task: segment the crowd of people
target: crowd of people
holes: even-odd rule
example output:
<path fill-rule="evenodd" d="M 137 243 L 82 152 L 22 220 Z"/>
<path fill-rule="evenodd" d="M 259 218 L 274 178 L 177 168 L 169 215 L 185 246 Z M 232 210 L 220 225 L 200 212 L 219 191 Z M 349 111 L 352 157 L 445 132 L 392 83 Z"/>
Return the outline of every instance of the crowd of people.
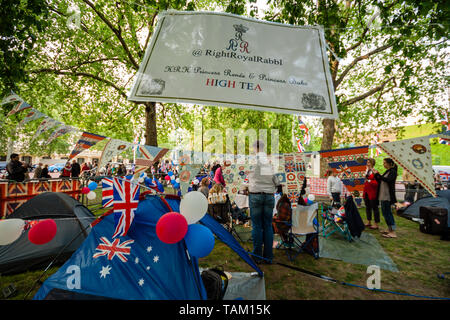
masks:
<path fill-rule="evenodd" d="M 274 193 L 283 194 L 282 186 L 274 172 L 263 150 L 262 142 L 258 141 L 253 145 L 257 160 L 253 170 L 249 173 L 246 190 L 249 197 L 249 209 L 252 226 L 253 252 L 259 262 L 271 263 L 273 256 L 272 250 L 274 233 L 273 226 L 273 219 L 274 207 L 276 208 L 275 212 L 286 210 L 285 206 L 280 203 L 275 203 Z M 379 230 L 380 218 L 380 208 L 388 229 L 384 231 L 380 231 L 385 238 L 396 238 L 396 226 L 392 206 L 397 203 L 395 188 L 398 172 L 397 166 L 392 159 L 386 157 L 383 161 L 384 172 L 380 173 L 375 168 L 375 161 L 372 157 L 367 162 L 363 195 L 367 222 L 365 226 L 372 230 Z M 227 202 L 228 197 L 221 163 L 217 162 L 207 163 L 200 168 L 199 174 L 204 176 L 197 184 L 195 189 L 204 194 L 210 204 L 222 204 Z M 73 162 L 67 161 L 61 172 L 60 178 L 75 178 L 85 175 L 97 175 L 97 164 L 84 163 L 81 167 L 74 159 Z M 7 164 L 8 179 L 18 181 L 25 181 L 30 168 L 28 164 L 20 162 L 18 154 L 11 154 L 11 161 Z M 164 159 L 151 168 L 152 175 L 162 183 L 169 183 L 164 177 L 168 174 L 178 176 L 180 168 L 169 159 Z M 329 169 L 327 173 L 327 192 L 332 203 L 340 204 L 342 191 L 342 183 L 336 173 Z M 114 165 L 110 163 L 98 171 L 98 174 L 109 176 L 113 175 L 124 176 L 134 172 L 134 166 L 128 169 L 124 164 Z M 35 167 L 34 178 L 49 178 L 48 165 L 39 164 Z M 222 215 L 223 213 L 212 212 L 215 217 Z M 301 196 L 298 204 L 305 205 Z M 226 214 L 232 208 L 228 208 Z M 286 200 L 286 195 L 282 199 Z"/>

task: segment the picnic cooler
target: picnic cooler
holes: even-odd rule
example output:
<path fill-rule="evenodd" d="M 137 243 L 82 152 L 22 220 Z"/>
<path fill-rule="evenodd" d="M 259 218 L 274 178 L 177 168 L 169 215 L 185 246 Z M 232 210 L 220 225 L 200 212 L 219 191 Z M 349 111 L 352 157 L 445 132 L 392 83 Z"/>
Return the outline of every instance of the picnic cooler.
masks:
<path fill-rule="evenodd" d="M 432 207 L 420 207 L 419 216 L 422 221 L 420 224 L 420 231 L 424 233 L 436 235 L 440 235 L 444 233 L 447 226 L 447 219 L 448 213 L 446 208 Z"/>

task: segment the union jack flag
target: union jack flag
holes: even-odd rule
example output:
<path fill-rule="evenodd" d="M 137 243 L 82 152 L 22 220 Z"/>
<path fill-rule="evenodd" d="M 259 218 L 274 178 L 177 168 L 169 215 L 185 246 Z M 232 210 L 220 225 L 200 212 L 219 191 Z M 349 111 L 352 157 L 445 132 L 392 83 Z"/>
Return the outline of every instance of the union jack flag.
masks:
<path fill-rule="evenodd" d="M 113 194 L 113 182 L 112 178 L 105 178 L 103 179 L 102 180 L 102 205 L 104 208 L 113 206 L 114 199 Z"/>
<path fill-rule="evenodd" d="M 286 161 L 285 164 L 285 172 L 292 172 L 296 171 L 296 167 L 294 162 L 292 161 Z"/>
<path fill-rule="evenodd" d="M 337 167 L 336 169 L 337 173 L 341 175 L 343 179 L 344 178 L 351 178 L 352 174 L 352 172 L 350 168 L 348 168 L 348 165 L 339 165 L 338 169 Z"/>
<path fill-rule="evenodd" d="M 299 129 L 304 132 L 304 142 L 302 142 L 306 145 L 308 145 L 310 144 L 311 136 L 310 138 L 309 130 L 304 122 L 298 116 L 298 121 Z"/>
<path fill-rule="evenodd" d="M 113 238 L 119 235 L 121 236 L 125 236 L 129 229 L 134 218 L 135 212 L 138 206 L 139 198 L 139 194 L 140 188 L 138 184 L 132 184 L 129 180 L 115 177 L 113 179 L 113 198 L 114 196 L 113 205 L 114 213 L 120 216 L 114 233 Z"/>
<path fill-rule="evenodd" d="M 298 152 L 304 152 L 305 150 L 304 146 L 303 145 L 300 140 L 301 139 L 297 139 L 297 148 Z"/>
<path fill-rule="evenodd" d="M 116 256 L 123 262 L 127 262 L 128 260 L 124 255 L 130 255 L 131 251 L 130 245 L 135 241 L 133 240 L 126 240 L 122 244 L 118 238 L 111 243 L 106 237 L 100 237 L 101 242 L 96 248 L 99 252 L 94 254 L 92 258 L 97 258 L 107 255 L 108 260 L 112 260 Z"/>

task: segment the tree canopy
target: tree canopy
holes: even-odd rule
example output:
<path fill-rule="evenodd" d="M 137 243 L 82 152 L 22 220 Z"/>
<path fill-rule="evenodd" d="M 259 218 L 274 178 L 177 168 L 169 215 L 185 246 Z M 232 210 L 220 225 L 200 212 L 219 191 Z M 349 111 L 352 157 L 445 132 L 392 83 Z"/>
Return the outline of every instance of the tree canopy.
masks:
<path fill-rule="evenodd" d="M 138 103 L 127 101 L 126 95 L 151 37 L 159 13 L 164 10 L 219 10 L 260 19 L 295 25 L 320 25 L 324 27 L 330 65 L 339 111 L 339 120 L 323 120 L 322 136 L 314 141 L 316 148 L 332 149 L 335 135 L 349 135 L 395 122 L 420 113 L 425 121 L 434 122 L 442 108 L 436 98 L 449 85 L 448 58 L 449 10 L 444 1 L 393 0 L 387 1 L 364 0 L 350 1 L 315 0 L 269 0 L 263 11 L 253 0 L 194 1 L 180 0 L 93 1 L 87 0 L 65 1 L 43 0 L 23 0 L 19 6 L 6 5 L 9 1 L 2 1 L 1 29 L 2 63 L 0 87 L 4 95 L 12 88 L 36 108 L 60 121 L 87 131 L 133 142 L 136 134 L 145 134 L 147 145 L 168 144 L 173 131 L 180 127 L 193 134 L 196 120 L 201 118 L 200 114 L 191 112 L 202 110 L 204 129 L 216 128 L 224 132 L 227 128 L 278 129 L 280 134 L 280 152 L 295 151 L 291 132 L 299 133 L 294 125 L 296 117 L 289 115 L 227 108 L 191 106 L 172 104 Z M 18 117 L 5 120 L 6 135 L 14 135 Z M 54 141 L 45 152 L 65 146 L 59 141 Z M 37 125 L 31 122 L 28 126 L 31 138 Z M 39 151 L 39 143 L 28 145 Z M 8 112 L 5 108 L 2 117 Z"/>

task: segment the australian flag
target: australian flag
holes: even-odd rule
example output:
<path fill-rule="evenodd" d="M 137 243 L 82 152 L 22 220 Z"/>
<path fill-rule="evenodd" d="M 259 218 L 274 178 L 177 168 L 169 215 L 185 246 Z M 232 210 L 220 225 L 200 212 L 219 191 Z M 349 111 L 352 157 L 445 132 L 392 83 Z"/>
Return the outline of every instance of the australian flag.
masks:
<path fill-rule="evenodd" d="M 138 206 L 139 200 L 139 196 L 140 188 L 137 183 L 133 183 L 128 179 L 113 177 L 113 198 L 114 196 L 113 206 L 115 217 L 118 218 L 117 224 L 113 236 L 113 238 L 117 236 L 124 236 L 127 234 L 135 215 L 135 212 Z"/>
<path fill-rule="evenodd" d="M 55 299 L 78 299 L 87 300 L 108 298 L 123 300 L 206 300 L 207 296 L 200 274 L 197 259 L 187 255 L 184 240 L 174 244 L 167 244 L 160 241 L 156 234 L 156 224 L 162 215 L 171 211 L 179 211 L 179 200 L 171 199 L 165 200 L 156 196 L 148 196 L 145 200 L 139 202 L 133 226 L 126 236 L 114 238 L 112 236 L 115 227 L 114 214 L 107 215 L 93 228 L 86 239 L 74 254 L 53 274 L 44 282 L 35 296 L 34 300 Z"/>

